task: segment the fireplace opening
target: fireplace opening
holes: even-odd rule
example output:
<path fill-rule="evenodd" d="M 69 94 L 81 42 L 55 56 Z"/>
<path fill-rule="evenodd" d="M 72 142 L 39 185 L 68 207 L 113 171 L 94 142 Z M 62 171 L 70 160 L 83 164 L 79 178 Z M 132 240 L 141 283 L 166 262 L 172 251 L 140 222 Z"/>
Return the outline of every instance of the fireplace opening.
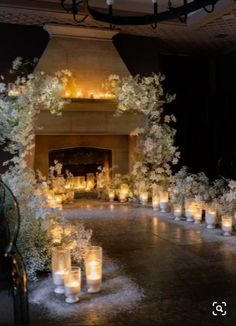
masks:
<path fill-rule="evenodd" d="M 50 166 L 54 165 L 55 160 L 63 164 L 62 172 L 64 175 L 67 169 L 70 172 L 75 176 L 82 176 L 86 177 L 88 173 L 89 174 L 94 174 L 95 177 L 99 167 L 111 169 L 112 165 L 112 151 L 108 149 L 95 148 L 89 147 L 79 147 L 75 148 L 68 148 L 64 149 L 52 150 L 49 153 L 49 164 Z"/>

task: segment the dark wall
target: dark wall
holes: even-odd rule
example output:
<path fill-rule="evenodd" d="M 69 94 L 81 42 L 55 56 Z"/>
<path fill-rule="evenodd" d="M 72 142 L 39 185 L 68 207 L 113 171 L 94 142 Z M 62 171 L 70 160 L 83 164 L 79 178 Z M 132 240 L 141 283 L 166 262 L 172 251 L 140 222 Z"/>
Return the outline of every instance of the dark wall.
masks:
<path fill-rule="evenodd" d="M 48 40 L 48 35 L 43 29 L 39 27 L 5 24 L 0 24 L 0 75 L 4 76 L 6 82 L 10 82 L 15 80 L 15 76 L 8 73 L 12 66 L 12 61 L 18 56 L 22 57 L 27 60 L 32 61 L 36 57 L 40 57 L 44 50 L 47 44 Z M 2 162 L 6 161 L 10 157 L 7 153 L 2 151 L 0 146 L 0 173 L 6 169 L 2 166 Z"/>
<path fill-rule="evenodd" d="M 190 55 L 182 56 L 176 54 L 166 55 L 169 51 L 165 43 L 158 39 L 126 35 L 117 35 L 114 39 L 115 46 L 132 74 L 147 74 L 160 71 L 166 75 L 165 85 L 167 90 L 176 94 L 176 100 L 168 107 L 168 111 L 174 113 L 177 118 L 177 131 L 176 142 L 182 153 L 180 165 L 188 165 L 191 171 L 195 172 L 204 171 L 211 177 L 216 177 L 222 170 L 224 175 L 236 178 L 236 144 L 235 140 L 236 114 L 236 84 L 234 80 L 236 75 L 236 52 L 227 55 L 216 57 L 203 57 Z M 1 46 L 0 57 L 0 74 L 6 75 L 14 58 L 18 55 L 30 60 L 41 55 L 48 43 L 48 34 L 40 27 L 36 27 L 0 24 L 0 42 Z M 3 160 L 2 154 L 0 150 L 0 164 Z M 13 77 L 9 76 L 8 81 Z"/>

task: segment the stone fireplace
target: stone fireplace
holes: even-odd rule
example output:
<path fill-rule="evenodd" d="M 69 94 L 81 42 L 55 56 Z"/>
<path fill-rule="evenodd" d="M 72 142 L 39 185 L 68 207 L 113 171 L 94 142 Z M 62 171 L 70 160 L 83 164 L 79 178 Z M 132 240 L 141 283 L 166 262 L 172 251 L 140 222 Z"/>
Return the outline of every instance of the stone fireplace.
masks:
<path fill-rule="evenodd" d="M 110 74 L 117 74 L 122 77 L 130 74 L 112 43 L 112 38 L 117 32 L 106 30 L 69 26 L 51 25 L 46 27 L 50 35 L 50 41 L 38 64 L 37 69 L 50 74 L 58 70 L 65 69 L 71 70 L 74 76 L 78 77 L 79 88 L 85 96 L 81 98 L 73 98 L 70 104 L 65 105 L 62 116 L 57 117 L 53 116 L 46 110 L 40 111 L 39 124 L 44 127 L 38 131 L 35 138 L 35 151 L 32 163 L 36 169 L 40 169 L 44 175 L 48 175 L 48 169 L 55 159 L 62 163 L 75 175 L 83 175 L 94 172 L 97 166 L 116 167 L 113 173 L 128 173 L 133 162 L 133 153 L 135 145 L 135 137 L 129 136 L 132 130 L 143 125 L 144 121 L 142 116 L 129 114 L 119 117 L 115 116 L 116 104 L 114 100 L 90 98 L 88 95 L 91 89 L 95 92 L 101 91 L 101 85 Z"/>

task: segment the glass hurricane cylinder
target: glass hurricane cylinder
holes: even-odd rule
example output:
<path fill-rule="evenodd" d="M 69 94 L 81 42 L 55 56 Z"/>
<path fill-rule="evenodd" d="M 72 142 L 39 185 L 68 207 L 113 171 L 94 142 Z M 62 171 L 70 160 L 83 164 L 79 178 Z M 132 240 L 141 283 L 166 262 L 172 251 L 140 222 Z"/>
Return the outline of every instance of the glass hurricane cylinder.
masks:
<path fill-rule="evenodd" d="M 202 220 L 202 205 L 200 204 L 196 204 L 194 208 L 193 219 L 194 217 L 194 223 L 196 224 L 200 224 Z"/>
<path fill-rule="evenodd" d="M 154 211 L 155 211 L 159 210 L 159 204 L 160 200 L 159 193 L 159 187 L 157 185 L 153 185 L 152 190 L 152 206 Z"/>
<path fill-rule="evenodd" d="M 142 205 L 146 205 L 148 201 L 148 191 L 144 191 L 144 189 L 140 194 L 139 198 L 140 196 L 140 201 Z"/>
<path fill-rule="evenodd" d="M 169 207 L 168 208 L 169 195 L 167 191 L 163 190 L 161 190 L 160 193 L 160 206 L 161 212 L 167 212 Z"/>
<path fill-rule="evenodd" d="M 129 186 L 126 184 L 121 184 L 119 190 L 119 198 L 120 202 L 126 202 L 128 198 L 129 192 Z"/>
<path fill-rule="evenodd" d="M 64 287 L 65 301 L 68 303 L 75 303 L 79 301 L 79 296 L 78 296 L 81 290 L 81 271 L 79 267 L 73 267 L 65 274 L 64 279 Z"/>
<path fill-rule="evenodd" d="M 175 219 L 176 221 L 180 221 L 181 220 L 182 212 L 182 205 L 180 204 L 175 203 L 173 209 L 174 207 L 174 213 Z"/>
<path fill-rule="evenodd" d="M 221 226 L 223 233 L 224 236 L 230 236 L 232 233 L 233 221 L 232 216 L 228 215 L 223 215 L 221 219 Z"/>
<path fill-rule="evenodd" d="M 64 279 L 65 275 L 71 268 L 71 258 L 70 249 L 62 247 L 63 246 L 52 247 L 52 270 L 53 282 L 56 287 L 55 286 L 54 292 L 56 293 L 63 294 L 64 292 Z"/>
<path fill-rule="evenodd" d="M 195 203 L 194 199 L 190 198 L 186 198 L 185 201 L 185 211 L 186 221 L 189 222 L 194 222 L 194 207 Z"/>
<path fill-rule="evenodd" d="M 102 248 L 97 246 L 93 246 L 91 247 L 90 247 L 87 253 L 85 260 L 86 279 L 87 289 L 88 293 L 95 293 L 99 292 L 101 288 L 102 276 Z"/>
<path fill-rule="evenodd" d="M 111 202 L 114 201 L 115 195 L 115 190 L 111 189 L 109 189 L 108 192 L 109 201 Z"/>
<path fill-rule="evenodd" d="M 215 203 L 210 203 L 205 206 L 205 221 L 208 229 L 212 229 L 216 227 L 217 218 L 217 214 L 216 205 Z"/>

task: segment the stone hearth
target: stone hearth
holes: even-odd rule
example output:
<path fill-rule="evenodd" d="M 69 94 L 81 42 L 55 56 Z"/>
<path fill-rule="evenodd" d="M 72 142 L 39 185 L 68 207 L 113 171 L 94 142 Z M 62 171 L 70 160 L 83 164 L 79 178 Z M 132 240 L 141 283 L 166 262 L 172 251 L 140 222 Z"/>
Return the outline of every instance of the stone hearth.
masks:
<path fill-rule="evenodd" d="M 44 128 L 37 131 L 35 141 L 36 143 L 35 154 L 30 163 L 35 169 L 40 169 L 46 176 L 48 173 L 50 151 L 62 150 L 85 147 L 92 149 L 109 150 L 111 153 L 111 163 L 113 167 L 116 166 L 115 172 L 124 174 L 128 172 L 130 167 L 133 163 L 133 153 L 135 145 L 135 137 L 130 137 L 130 132 L 136 128 L 142 126 L 144 121 L 142 116 L 129 114 L 118 117 L 114 115 L 116 108 L 116 102 L 112 100 L 108 100 L 85 98 L 80 98 L 76 99 L 72 99 L 70 104 L 65 105 L 62 116 L 57 117 L 53 116 L 46 110 L 41 111 L 38 124 Z M 117 74 L 122 77 L 129 75 L 128 71 L 112 42 L 112 38 L 117 32 L 79 27 L 51 25 L 46 27 L 50 35 L 51 39 L 36 68 L 47 73 L 51 74 L 58 70 L 65 69 L 71 70 L 79 84 L 79 87 L 85 95 L 92 89 L 97 91 L 101 91 L 101 85 L 110 74 Z"/>

